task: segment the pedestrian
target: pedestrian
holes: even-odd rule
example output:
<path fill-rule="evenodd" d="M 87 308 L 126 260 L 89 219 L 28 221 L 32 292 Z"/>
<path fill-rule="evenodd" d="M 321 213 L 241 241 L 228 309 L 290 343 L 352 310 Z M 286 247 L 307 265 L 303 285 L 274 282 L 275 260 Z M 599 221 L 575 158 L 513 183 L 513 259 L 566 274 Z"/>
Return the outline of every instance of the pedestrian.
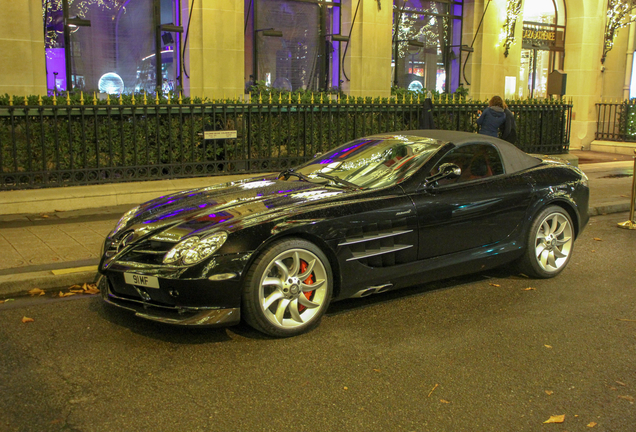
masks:
<path fill-rule="evenodd" d="M 503 107 L 504 105 L 505 122 L 500 128 L 501 134 L 501 138 L 513 144 L 517 143 L 516 142 L 517 136 L 517 128 L 515 119 L 513 113 L 509 110 L 507 106 L 504 101 Z"/>
<path fill-rule="evenodd" d="M 433 106 L 432 101 L 430 96 L 427 96 L 424 101 L 422 108 L 421 114 L 419 120 L 419 129 L 436 129 L 436 126 L 432 112 Z"/>
<path fill-rule="evenodd" d="M 483 111 L 477 121 L 477 123 L 480 127 L 479 133 L 495 137 L 498 137 L 499 128 L 505 123 L 506 119 L 504 108 L 504 103 L 501 97 L 497 96 L 493 96 L 489 102 L 489 106 Z"/>

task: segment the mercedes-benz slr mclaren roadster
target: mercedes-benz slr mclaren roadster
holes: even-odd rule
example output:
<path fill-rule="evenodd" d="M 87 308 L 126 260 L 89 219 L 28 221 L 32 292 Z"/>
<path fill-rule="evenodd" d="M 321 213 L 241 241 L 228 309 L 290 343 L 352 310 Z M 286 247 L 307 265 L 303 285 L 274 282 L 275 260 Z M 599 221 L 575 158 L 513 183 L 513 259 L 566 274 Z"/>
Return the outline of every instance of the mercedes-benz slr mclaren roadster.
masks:
<path fill-rule="evenodd" d="M 127 212 L 107 237 L 99 267 L 101 293 L 106 302 L 130 310 L 140 317 L 171 324 L 223 326 L 244 322 L 271 336 L 294 336 L 316 327 L 331 301 L 367 295 L 485 270 L 511 262 L 522 272 L 530 277 L 547 278 L 558 275 L 567 265 L 573 253 L 574 241 L 588 223 L 588 179 L 579 169 L 558 161 L 531 156 L 502 140 L 469 133 L 421 130 L 381 134 L 353 140 L 296 168 L 269 175 L 179 193 L 152 200 Z"/>

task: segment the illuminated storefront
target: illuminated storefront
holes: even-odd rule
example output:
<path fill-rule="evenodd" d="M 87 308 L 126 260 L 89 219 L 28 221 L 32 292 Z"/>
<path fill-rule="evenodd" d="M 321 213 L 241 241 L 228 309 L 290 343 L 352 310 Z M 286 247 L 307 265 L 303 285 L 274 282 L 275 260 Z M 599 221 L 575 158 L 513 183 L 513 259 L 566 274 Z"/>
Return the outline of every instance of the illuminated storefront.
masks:
<path fill-rule="evenodd" d="M 566 17 L 562 2 L 554 0 L 535 0 L 525 2 L 523 13 L 523 29 L 520 71 L 519 77 L 518 96 L 539 98 L 547 97 L 548 75 L 554 70 L 564 70 L 565 22 Z"/>
<path fill-rule="evenodd" d="M 156 88 L 172 91 L 181 84 L 181 67 L 179 48 L 182 29 L 179 25 L 180 0 L 44 0 L 45 41 L 47 84 L 48 89 L 62 91 L 75 89 L 84 90 L 94 90 L 114 94 L 142 91 L 154 92 Z"/>
<path fill-rule="evenodd" d="M 301 89 L 315 90 L 333 88 L 338 88 L 341 68 L 340 54 L 347 42 L 341 33 L 341 3 L 337 0 L 245 0 L 245 75 L 248 86 L 260 80 L 267 85 L 282 90 L 293 91 Z"/>
<path fill-rule="evenodd" d="M 393 5 L 394 10 L 392 44 L 393 48 L 392 64 L 393 86 L 416 90 L 426 89 L 440 92 L 454 92 L 459 85 L 461 33 L 463 0 L 439 2 L 420 0 L 394 0 Z"/>

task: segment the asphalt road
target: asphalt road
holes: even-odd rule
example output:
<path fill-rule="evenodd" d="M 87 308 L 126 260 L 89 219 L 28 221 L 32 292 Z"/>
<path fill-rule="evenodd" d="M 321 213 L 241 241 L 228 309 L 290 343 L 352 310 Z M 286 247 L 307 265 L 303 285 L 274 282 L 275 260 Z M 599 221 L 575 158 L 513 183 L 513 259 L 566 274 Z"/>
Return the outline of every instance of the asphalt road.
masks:
<path fill-rule="evenodd" d="M 144 321 L 103 305 L 98 297 L 36 298 L 19 299 L 0 305 L 0 431 L 534 431 L 635 431 L 636 421 L 636 232 L 616 228 L 616 222 L 627 220 L 626 213 L 595 217 L 576 243 L 573 258 L 565 272 L 552 280 L 530 280 L 505 270 L 334 304 L 318 329 L 301 337 L 279 340 L 267 338 L 245 327 L 215 330 L 173 328 Z M 563 424 L 543 424 L 553 415 L 566 415 Z M 22 323 L 22 317 L 32 318 L 34 322 Z"/>

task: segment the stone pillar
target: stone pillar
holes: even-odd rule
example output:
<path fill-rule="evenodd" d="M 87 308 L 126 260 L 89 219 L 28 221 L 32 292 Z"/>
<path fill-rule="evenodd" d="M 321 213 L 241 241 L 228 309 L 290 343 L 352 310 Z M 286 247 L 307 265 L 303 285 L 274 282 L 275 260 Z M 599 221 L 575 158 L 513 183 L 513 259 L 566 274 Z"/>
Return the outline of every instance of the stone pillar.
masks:
<path fill-rule="evenodd" d="M 392 0 L 343 0 L 342 5 L 342 26 L 341 34 L 350 36 L 349 44 L 343 64 L 342 88 L 345 93 L 352 96 L 363 97 L 369 96 L 378 97 L 390 97 L 391 81 L 393 6 Z M 352 29 L 352 21 L 355 16 L 355 21 Z M 356 16 L 356 8 L 359 4 L 358 12 Z"/>
<path fill-rule="evenodd" d="M 186 94 L 192 97 L 220 98 L 224 97 L 233 98 L 243 94 L 244 90 L 244 2 L 240 0 L 201 0 L 195 1 L 190 25 L 186 50 L 185 66 L 190 79 L 183 80 Z M 192 2 L 182 1 L 182 17 L 184 17 L 184 28 L 188 26 L 189 7 Z"/>
<path fill-rule="evenodd" d="M 464 16 L 462 43 L 468 45 L 475 39 L 473 47 L 474 51 L 470 56 L 466 65 L 466 76 L 469 80 L 469 95 L 476 100 L 482 100 L 489 99 L 494 95 L 504 96 L 505 78 L 503 44 L 500 38 L 505 20 L 506 4 L 505 0 L 465 0 L 466 12 Z M 507 63 L 512 64 L 515 60 L 511 59 Z"/>
<path fill-rule="evenodd" d="M 568 13 L 566 35 L 564 67 L 567 77 L 566 96 L 573 99 L 573 114 L 570 140 L 572 149 L 588 148 L 595 135 L 597 118 L 595 105 L 600 99 L 602 92 L 601 56 L 602 56 L 607 3 L 596 0 L 569 0 L 567 6 Z"/>
<path fill-rule="evenodd" d="M 525 83 L 520 82 L 520 75 L 521 55 L 523 35 L 523 4 L 522 6 L 522 10 L 517 18 L 514 35 L 514 42 L 510 45 L 508 55 L 503 61 L 503 70 L 504 88 L 505 86 L 505 77 L 515 77 L 515 82 L 514 95 L 518 98 L 520 86 L 527 86 L 527 82 Z M 501 52 L 505 51 L 504 41 L 502 41 Z M 505 87 L 501 92 L 500 96 L 505 97 Z"/>
<path fill-rule="evenodd" d="M 625 61 L 624 74 L 624 79 L 623 92 L 622 96 L 623 100 L 630 100 L 630 89 L 631 81 L 634 52 L 634 39 L 636 35 L 636 23 L 632 22 L 629 26 L 629 30 L 628 37 Z"/>
<path fill-rule="evenodd" d="M 44 32 L 41 0 L 3 1 L 3 8 L 0 20 L 0 42 L 3 48 L 3 57 L 0 63 L 0 94 L 17 95 L 21 96 L 34 94 L 45 95 L 47 90 L 46 85 L 46 72 L 44 42 Z"/>

